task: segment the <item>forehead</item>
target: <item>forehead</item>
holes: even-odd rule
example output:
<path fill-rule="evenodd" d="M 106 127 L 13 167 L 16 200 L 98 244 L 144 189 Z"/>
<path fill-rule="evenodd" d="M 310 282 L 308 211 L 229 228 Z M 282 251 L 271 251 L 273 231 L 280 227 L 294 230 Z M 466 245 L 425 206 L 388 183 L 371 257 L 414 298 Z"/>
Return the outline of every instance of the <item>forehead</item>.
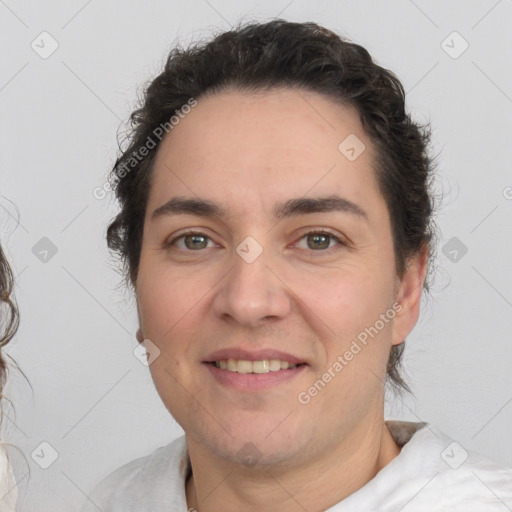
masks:
<path fill-rule="evenodd" d="M 287 89 L 278 89 L 263 92 L 251 93 L 229 90 L 198 98 L 197 104 L 161 142 L 155 161 L 149 203 L 162 202 L 168 199 L 171 189 L 178 195 L 220 196 L 224 199 L 238 197 L 244 199 L 246 208 L 255 203 L 282 201 L 289 197 L 304 196 L 311 190 L 317 195 L 337 193 L 355 202 L 364 202 L 370 193 L 378 194 L 373 167 L 373 147 L 361 124 L 357 110 L 353 107 L 336 103 L 331 99 L 310 91 Z M 352 153 L 346 153 L 347 144 L 357 151 L 355 160 Z"/>

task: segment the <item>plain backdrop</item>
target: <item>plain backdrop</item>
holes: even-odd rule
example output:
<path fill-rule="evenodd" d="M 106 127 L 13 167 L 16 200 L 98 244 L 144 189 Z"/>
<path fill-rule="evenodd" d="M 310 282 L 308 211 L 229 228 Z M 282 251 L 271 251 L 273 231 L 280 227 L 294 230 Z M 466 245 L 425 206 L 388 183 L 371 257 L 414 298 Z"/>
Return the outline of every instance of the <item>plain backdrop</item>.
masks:
<path fill-rule="evenodd" d="M 396 72 L 406 88 L 408 107 L 417 120 L 433 124 L 433 151 L 439 155 L 436 189 L 443 199 L 437 221 L 441 234 L 431 295 L 424 297 L 421 318 L 407 342 L 405 369 L 415 396 L 388 402 L 388 418 L 431 422 L 465 446 L 512 466 L 512 271 L 512 170 L 512 0 L 454 1 L 395 0 L 391 1 L 217 0 L 163 1 L 109 0 L 37 1 L 1 0 L 0 5 L 0 196 L 1 239 L 16 273 L 16 293 L 22 317 L 19 333 L 6 350 L 19 364 L 28 380 L 12 369 L 6 392 L 14 406 L 4 405 L 3 437 L 18 448 L 8 448 L 19 482 L 20 512 L 56 512 L 77 510 L 94 484 L 112 470 L 169 442 L 182 432 L 158 398 L 148 370 L 133 354 L 137 324 L 133 298 L 123 288 L 121 278 L 106 247 L 105 229 L 117 206 L 110 193 L 101 201 L 92 196 L 95 187 L 103 185 L 117 154 L 116 134 L 136 106 L 144 84 L 159 73 L 169 50 L 178 41 L 183 45 L 199 38 L 206 38 L 239 22 L 280 17 L 293 21 L 315 21 L 364 45 L 380 64 Z"/>

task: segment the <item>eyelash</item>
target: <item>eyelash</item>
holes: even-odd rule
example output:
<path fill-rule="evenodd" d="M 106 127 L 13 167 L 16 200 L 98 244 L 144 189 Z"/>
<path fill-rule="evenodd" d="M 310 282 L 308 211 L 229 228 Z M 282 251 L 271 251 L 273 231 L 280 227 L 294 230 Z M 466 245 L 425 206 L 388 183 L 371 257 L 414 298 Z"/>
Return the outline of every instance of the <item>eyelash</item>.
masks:
<path fill-rule="evenodd" d="M 202 232 L 190 230 L 183 233 L 164 243 L 164 247 L 167 249 L 171 249 L 174 244 L 179 240 L 186 237 L 191 236 L 201 236 L 211 241 L 211 238 Z M 324 230 L 313 230 L 303 234 L 299 239 L 300 240 L 304 239 L 311 235 L 321 235 L 328 236 L 337 242 L 338 246 L 346 246 L 347 244 L 344 240 L 332 233 L 328 231 Z M 311 252 L 316 253 L 325 253 L 337 246 L 333 246 L 335 247 L 330 247 L 316 251 L 312 249 L 305 249 Z M 200 249 L 196 251 L 188 249 L 182 249 L 183 251 L 192 253 L 193 252 L 199 252 L 202 250 Z"/>

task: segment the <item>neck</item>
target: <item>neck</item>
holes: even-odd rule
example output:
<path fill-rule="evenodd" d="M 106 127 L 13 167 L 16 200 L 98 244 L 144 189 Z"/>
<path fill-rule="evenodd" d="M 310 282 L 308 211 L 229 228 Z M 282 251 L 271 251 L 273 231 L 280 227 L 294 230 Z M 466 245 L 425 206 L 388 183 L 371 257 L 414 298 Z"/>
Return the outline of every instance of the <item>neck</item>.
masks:
<path fill-rule="evenodd" d="M 228 512 L 242 510 L 248 512 L 264 510 L 270 512 L 323 511 L 341 501 L 362 487 L 399 454 L 400 450 L 382 419 L 380 424 L 354 430 L 335 447 L 322 454 L 313 460 L 284 468 L 269 467 L 264 469 L 245 468 L 216 458 L 201 445 L 192 442 L 187 438 L 192 469 L 192 473 L 185 485 L 188 507 L 198 512 L 212 512 L 220 510 Z"/>

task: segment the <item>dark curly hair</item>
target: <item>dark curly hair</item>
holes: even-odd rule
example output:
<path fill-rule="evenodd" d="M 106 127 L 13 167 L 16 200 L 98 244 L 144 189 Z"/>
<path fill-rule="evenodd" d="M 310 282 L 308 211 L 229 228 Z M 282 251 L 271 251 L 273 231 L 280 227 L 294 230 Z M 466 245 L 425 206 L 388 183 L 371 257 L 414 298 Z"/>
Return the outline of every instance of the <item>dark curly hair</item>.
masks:
<path fill-rule="evenodd" d="M 333 32 L 312 22 L 298 23 L 277 19 L 269 22 L 248 24 L 220 34 L 208 41 L 197 43 L 185 49 L 178 47 L 171 50 L 162 73 L 147 85 L 141 107 L 132 113 L 126 147 L 114 164 L 110 177 L 111 185 L 121 206 L 119 213 L 107 228 L 108 247 L 120 257 L 127 283 L 135 288 L 142 242 L 143 226 L 153 164 L 160 140 L 156 140 L 155 148 L 141 158 L 141 150 L 154 135 L 156 127 L 162 126 L 190 100 L 228 89 L 253 92 L 285 87 L 316 92 L 342 104 L 353 106 L 358 110 L 363 127 L 375 146 L 377 155 L 374 165 L 380 192 L 384 198 L 390 213 L 395 254 L 397 276 L 403 276 L 409 258 L 427 245 L 430 266 L 434 232 L 432 217 L 434 207 L 430 187 L 434 160 L 429 156 L 430 128 L 415 123 L 405 109 L 405 93 L 402 85 L 394 74 L 376 64 L 366 49 L 339 36 Z M 388 380 L 398 390 L 411 391 L 399 373 L 404 343 L 391 349 L 387 370 Z M 427 278 L 423 286 L 429 290 Z"/>
<path fill-rule="evenodd" d="M 3 392 L 6 381 L 8 368 L 7 363 L 2 352 L 4 345 L 5 347 L 14 336 L 18 329 L 19 323 L 19 316 L 18 309 L 13 297 L 13 274 L 1 246 L 0 247 L 0 340 L 0 402 L 4 397 Z"/>

